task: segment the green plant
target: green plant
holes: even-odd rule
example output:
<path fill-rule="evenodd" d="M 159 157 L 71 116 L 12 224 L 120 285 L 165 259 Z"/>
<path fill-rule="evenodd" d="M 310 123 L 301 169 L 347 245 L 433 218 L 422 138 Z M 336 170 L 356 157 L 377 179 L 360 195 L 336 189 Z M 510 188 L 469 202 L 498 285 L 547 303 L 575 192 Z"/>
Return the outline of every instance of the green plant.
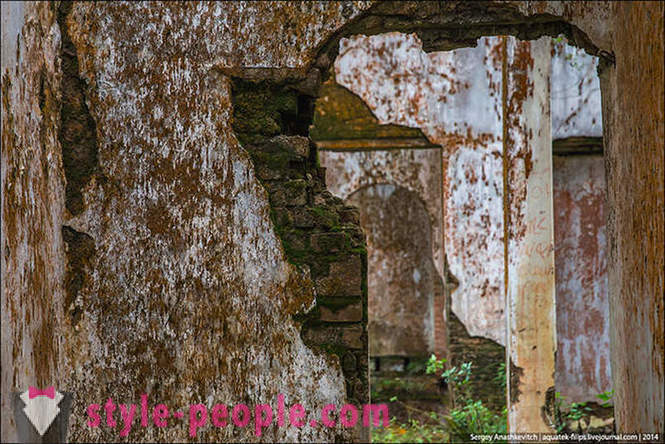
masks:
<path fill-rule="evenodd" d="M 506 366 L 505 362 L 501 362 L 498 367 L 496 376 L 492 380 L 501 387 L 504 392 L 506 389 Z"/>
<path fill-rule="evenodd" d="M 372 428 L 371 437 L 372 442 L 400 443 L 423 442 L 442 442 L 448 440 L 448 434 L 442 424 L 438 419 L 436 413 L 430 411 L 430 414 L 434 416 L 432 424 L 421 422 L 415 419 L 411 419 L 405 423 L 399 424 L 396 423 L 396 418 L 392 417 L 391 426 L 386 428 Z"/>
<path fill-rule="evenodd" d="M 578 421 L 583 418 L 588 416 L 592 409 L 588 407 L 586 402 L 577 403 L 573 402 L 570 406 L 570 410 L 568 411 L 566 416 L 570 420 L 574 421 Z"/>
<path fill-rule="evenodd" d="M 452 399 L 453 408 L 448 415 L 443 417 L 452 441 L 468 441 L 471 434 L 481 434 L 506 433 L 507 425 L 507 411 L 505 408 L 499 415 L 493 412 L 483 405 L 482 401 L 472 399 L 471 386 L 472 362 L 462 363 L 459 367 L 455 366 L 445 369 L 446 359 L 438 359 L 432 354 L 427 364 L 426 373 L 431 374 L 439 374 L 450 386 L 453 394 Z M 505 388 L 505 363 L 499 366 L 495 380 L 501 379 Z"/>
<path fill-rule="evenodd" d="M 436 374 L 441 372 L 439 376 L 446 381 L 451 388 L 453 394 L 452 398 L 453 408 L 456 408 L 459 401 L 465 401 L 471 398 L 470 390 L 471 362 L 461 364 L 459 368 L 455 366 L 445 369 L 446 359 L 439 359 L 433 354 L 428 361 L 426 369 L 426 374 Z"/>
<path fill-rule="evenodd" d="M 578 432 L 582 432 L 581 428 L 582 422 L 586 422 L 587 430 L 590 423 L 590 415 L 593 411 L 587 404 L 587 402 L 573 402 L 567 405 L 566 401 L 566 397 L 556 391 L 554 406 L 554 419 L 552 422 L 557 432 L 562 432 L 576 422 L 578 426 Z M 614 391 L 606 392 L 595 396 L 606 401 L 610 399 Z"/>
<path fill-rule="evenodd" d="M 437 359 L 436 355 L 432 354 L 427 362 L 426 367 L 426 374 L 435 374 L 444 369 L 445 365 L 446 359 Z"/>
<path fill-rule="evenodd" d="M 484 406 L 481 400 L 473 401 L 469 399 L 464 407 L 451 411 L 449 416 L 444 417 L 450 436 L 451 441 L 460 441 L 467 442 L 470 438 L 470 434 L 505 434 L 507 431 L 507 409 L 504 408 L 501 414 L 494 413 Z"/>
<path fill-rule="evenodd" d="M 603 392 L 594 396 L 603 402 L 599 405 L 604 408 L 608 408 L 612 406 L 612 399 L 614 395 L 614 390 L 612 389 L 613 390 Z"/>

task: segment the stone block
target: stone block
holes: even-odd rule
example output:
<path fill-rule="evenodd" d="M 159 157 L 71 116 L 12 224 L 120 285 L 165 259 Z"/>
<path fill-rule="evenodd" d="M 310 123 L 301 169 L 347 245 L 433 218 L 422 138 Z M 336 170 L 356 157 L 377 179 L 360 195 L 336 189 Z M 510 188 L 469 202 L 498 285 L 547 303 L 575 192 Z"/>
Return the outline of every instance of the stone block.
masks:
<path fill-rule="evenodd" d="M 287 208 L 278 207 L 273 208 L 273 212 L 276 224 L 280 226 L 285 226 L 290 225 L 294 223 L 294 219 L 291 213 Z"/>
<path fill-rule="evenodd" d="M 358 326 L 354 326 L 348 327 L 341 329 L 341 340 L 342 344 L 347 346 L 351 348 L 362 349 L 364 344 L 362 339 L 363 333 L 362 328 L 359 324 Z"/>
<path fill-rule="evenodd" d="M 305 244 L 302 233 L 295 230 L 283 234 L 283 240 L 285 248 L 287 247 L 292 250 L 305 250 Z"/>
<path fill-rule="evenodd" d="M 346 224 L 360 225 L 360 214 L 359 210 L 355 207 L 347 206 L 340 211 L 340 215 L 341 223 Z"/>
<path fill-rule="evenodd" d="M 315 220 L 316 225 L 326 229 L 331 229 L 334 227 L 339 226 L 340 222 L 340 218 L 336 211 L 332 208 L 324 206 L 315 206 L 309 210 Z"/>
<path fill-rule="evenodd" d="M 294 226 L 301 228 L 313 228 L 316 224 L 316 217 L 309 208 L 297 207 L 291 211 Z"/>
<path fill-rule="evenodd" d="M 272 191 L 270 195 L 271 202 L 273 206 L 303 206 L 307 204 L 307 182 L 301 178 L 296 180 L 290 180 L 286 182 L 271 185 Z"/>
<path fill-rule="evenodd" d="M 275 144 L 280 149 L 291 153 L 301 158 L 307 158 L 309 155 L 309 145 L 310 143 L 309 138 L 301 136 L 292 136 L 280 135 L 270 139 L 270 143 Z"/>
<path fill-rule="evenodd" d="M 306 342 L 323 346 L 326 345 L 336 347 L 343 347 L 355 349 L 363 349 L 363 333 L 362 326 L 356 325 L 343 327 L 333 326 L 326 326 L 312 327 L 304 331 L 303 335 Z"/>
<path fill-rule="evenodd" d="M 335 253 L 343 250 L 350 245 L 348 235 L 342 232 L 329 232 L 327 233 L 316 233 L 311 236 L 311 246 L 315 251 L 323 253 Z"/>
<path fill-rule="evenodd" d="M 362 319 L 362 308 L 361 301 L 359 300 L 356 302 L 337 309 L 329 307 L 323 306 L 320 307 L 320 311 L 321 315 L 320 318 L 322 321 L 333 322 L 360 322 Z"/>
<path fill-rule="evenodd" d="M 326 297 L 355 296 L 361 297 L 362 293 L 362 263 L 359 257 L 354 255 L 342 262 L 334 262 L 330 264 L 330 271 L 328 276 L 322 277 L 315 281 L 315 287 L 318 295 Z"/>
<path fill-rule="evenodd" d="M 357 365 L 356 358 L 353 353 L 345 353 L 341 360 L 343 370 L 345 374 L 349 374 L 354 373 L 357 369 Z"/>
<path fill-rule="evenodd" d="M 329 191 L 325 190 L 316 194 L 314 197 L 314 204 L 318 206 L 326 206 L 331 204 L 334 203 L 334 197 Z"/>

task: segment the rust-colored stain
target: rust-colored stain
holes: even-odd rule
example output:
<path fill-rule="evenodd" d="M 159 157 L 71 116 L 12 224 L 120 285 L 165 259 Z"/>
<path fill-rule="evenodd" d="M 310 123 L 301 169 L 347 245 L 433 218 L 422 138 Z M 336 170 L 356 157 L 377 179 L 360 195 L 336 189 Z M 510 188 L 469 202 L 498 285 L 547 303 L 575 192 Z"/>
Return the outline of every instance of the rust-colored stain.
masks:
<path fill-rule="evenodd" d="M 506 190 L 508 202 L 506 225 L 511 239 L 519 240 L 525 235 L 526 226 L 520 219 L 521 212 L 520 207 L 526 196 L 526 184 L 533 166 L 531 156 L 532 133 L 525 134 L 521 131 L 522 125 L 524 101 L 533 96 L 533 81 L 530 75 L 532 71 L 534 61 L 531 55 L 531 42 L 515 41 L 513 45 L 514 56 L 508 61 L 505 79 L 506 85 L 506 97 L 504 118 L 505 138 L 504 147 L 509 165 L 506 180 L 507 186 Z"/>
<path fill-rule="evenodd" d="M 603 156 L 579 156 L 554 157 L 554 218 L 557 324 L 557 361 L 556 390 L 573 402 L 596 401 L 595 395 L 611 389 L 609 304 L 607 285 L 607 260 L 605 224 L 605 194 L 606 186 Z"/>
<path fill-rule="evenodd" d="M 444 315 L 433 311 L 434 301 L 443 294 L 442 280 L 432 259 L 432 229 L 427 209 L 417 194 L 405 188 L 389 184 L 379 184 L 362 188 L 353 193 L 348 200 L 360 209 L 360 221 L 367 235 L 368 253 L 368 324 L 370 356 L 426 356 L 434 352 L 435 342 L 435 318 Z"/>
<path fill-rule="evenodd" d="M 612 3 L 611 10 L 614 21 L 613 47 L 617 66 L 607 68 L 601 75 L 601 87 L 603 95 L 603 125 L 607 141 L 605 153 L 608 188 L 608 275 L 614 342 L 612 346 L 612 369 L 615 392 L 615 414 L 618 432 L 639 431 L 661 431 L 665 429 L 665 415 L 662 407 L 665 401 L 664 351 L 665 339 L 663 308 L 665 258 L 665 159 L 663 147 L 665 142 L 665 109 L 664 45 L 663 41 L 665 6 L 662 2 Z"/>
<path fill-rule="evenodd" d="M 2 73 L 3 259 L 2 439 L 13 427 L 5 393 L 28 384 L 62 383 L 80 395 L 80 403 L 97 402 L 109 394 L 128 401 L 143 388 L 181 405 L 208 399 L 255 401 L 273 396 L 275 380 L 287 381 L 279 388 L 316 402 L 345 399 L 339 365 L 308 353 L 286 315 L 292 299 L 301 300 L 274 233 L 266 196 L 253 174 L 251 162 L 230 130 L 229 83 L 218 68 L 265 69 L 261 75 L 285 76 L 314 65 L 321 48 L 357 31 L 392 31 L 409 21 L 409 33 L 452 23 L 462 33 L 469 20 L 455 8 L 481 13 L 489 26 L 501 14 L 514 19 L 518 10 L 530 29 L 529 14 L 544 13 L 562 19 L 556 31 L 576 27 L 580 44 L 605 51 L 601 68 L 608 190 L 608 271 L 614 333 L 612 360 L 617 428 L 619 432 L 663 431 L 664 372 L 663 279 L 665 239 L 664 221 L 663 4 L 658 2 L 541 2 L 417 3 L 306 2 L 190 3 L 89 3 L 74 3 L 69 22 L 99 146 L 99 172 L 80 190 L 85 208 L 75 220 L 65 211 L 65 177 L 58 138 L 61 69 L 58 56 L 61 46 L 54 3 L 29 3 L 19 19 L 19 32 L 3 42 L 3 64 L 9 40 L 20 43 L 11 67 Z M 93 238 L 100 257 L 78 295 L 95 303 L 84 308 L 77 332 L 63 316 L 65 255 L 61 232 L 65 223 Z M 71 439 L 96 440 L 74 416 Z M 455 133 L 449 143 L 473 143 L 464 130 L 442 132 L 440 141 Z M 147 204 L 168 206 L 170 214 L 156 218 L 146 212 Z M 176 427 L 167 434 L 145 436 L 152 440 L 187 436 L 184 427 Z M 307 362 L 312 371 L 304 376 L 291 372 L 293 361 Z M 369 9 L 408 13 L 383 16 L 362 13 Z M 452 43 L 467 45 L 478 36 L 472 33 Z M 89 342 L 89 335 L 111 337 L 108 343 Z M 34 349 L 55 358 L 37 363 Z M 530 160 L 511 152 L 534 175 Z M 156 378 L 146 383 L 140 372 L 153 371 Z M 154 369 L 160 364 L 172 370 L 167 374 Z M 452 85 L 459 94 L 465 85 Z M 45 328 L 56 333 L 46 338 Z M 258 341 L 262 347 L 247 349 Z"/>

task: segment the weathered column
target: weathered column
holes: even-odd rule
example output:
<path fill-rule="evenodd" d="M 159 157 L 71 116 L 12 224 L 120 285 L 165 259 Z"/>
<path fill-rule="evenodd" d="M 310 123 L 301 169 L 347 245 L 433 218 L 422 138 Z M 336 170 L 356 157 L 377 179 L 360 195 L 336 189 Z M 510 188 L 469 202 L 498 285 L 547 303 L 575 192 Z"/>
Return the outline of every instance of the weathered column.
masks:
<path fill-rule="evenodd" d="M 522 42 L 507 37 L 504 47 L 503 79 L 504 151 L 504 172 L 505 238 L 507 325 L 508 332 L 507 353 L 510 371 L 507 397 L 508 415 L 508 428 L 510 432 L 547 432 L 551 429 L 543 418 L 541 407 L 545 405 L 547 390 L 554 387 L 555 343 L 555 284 L 554 275 L 551 128 L 549 81 L 551 57 L 551 40 L 547 37 L 534 42 Z"/>

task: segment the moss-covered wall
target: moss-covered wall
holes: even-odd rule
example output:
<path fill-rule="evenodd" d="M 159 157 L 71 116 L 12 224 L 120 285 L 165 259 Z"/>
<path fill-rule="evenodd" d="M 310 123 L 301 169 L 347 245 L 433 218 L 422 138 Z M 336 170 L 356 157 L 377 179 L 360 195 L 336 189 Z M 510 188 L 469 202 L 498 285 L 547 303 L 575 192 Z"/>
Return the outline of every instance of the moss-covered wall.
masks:
<path fill-rule="evenodd" d="M 258 179 L 267 191 L 271 209 L 271 218 L 289 261 L 310 277 L 316 296 L 314 304 L 307 312 L 298 313 L 294 317 L 302 327 L 302 337 L 306 344 L 329 354 L 340 361 L 345 378 L 348 401 L 359 405 L 369 401 L 367 330 L 367 254 L 364 235 L 360 227 L 358 210 L 327 192 L 325 184 L 325 170 L 317 165 L 316 145 L 306 136 L 311 121 L 313 102 L 309 96 L 300 94 L 291 87 L 264 82 L 251 82 L 235 80 L 232 87 L 233 115 L 233 128 L 244 149 L 250 153 Z"/>

